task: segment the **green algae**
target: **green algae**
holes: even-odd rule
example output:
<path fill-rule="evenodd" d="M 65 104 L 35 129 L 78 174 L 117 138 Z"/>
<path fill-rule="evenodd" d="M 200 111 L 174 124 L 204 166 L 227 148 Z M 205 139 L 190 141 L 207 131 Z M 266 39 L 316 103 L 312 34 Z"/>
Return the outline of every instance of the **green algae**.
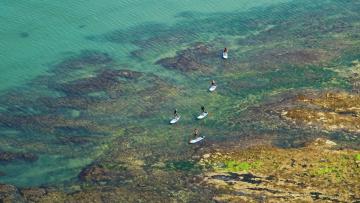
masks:
<path fill-rule="evenodd" d="M 224 169 L 224 170 L 234 172 L 244 171 L 248 171 L 251 168 L 249 163 L 245 162 L 238 162 L 231 160 L 223 163 L 225 164 Z"/>
<path fill-rule="evenodd" d="M 338 171 L 338 169 L 334 167 L 326 167 L 318 169 L 318 172 L 317 170 L 316 174 L 321 175 L 323 175 L 333 173 L 337 173 Z"/>
<path fill-rule="evenodd" d="M 207 164 L 206 168 L 211 168 L 215 170 L 215 171 L 232 172 L 247 172 L 252 170 L 259 169 L 260 166 L 261 168 L 262 162 L 260 161 L 256 161 L 248 162 L 244 161 L 228 160 L 225 160 L 221 161 L 216 161 L 212 163 Z"/>
<path fill-rule="evenodd" d="M 167 170 L 171 170 L 188 171 L 199 171 L 200 169 L 200 167 L 196 162 L 192 161 L 169 161 L 165 163 L 165 169 Z"/>
<path fill-rule="evenodd" d="M 228 195 L 238 191 L 246 192 L 247 196 L 242 196 L 242 200 L 246 199 L 247 201 L 254 200 L 251 196 L 257 194 L 265 195 L 268 200 L 272 199 L 277 202 L 281 199 L 285 202 L 296 202 L 298 194 L 302 201 L 307 197 L 311 199 L 308 194 L 318 192 L 325 196 L 344 201 L 353 201 L 355 196 L 359 195 L 359 169 L 358 165 L 354 160 L 354 156 L 358 154 L 358 151 L 348 150 L 335 150 L 330 143 L 323 139 L 318 139 L 310 142 L 303 147 L 294 149 L 281 149 L 267 146 L 259 147 L 252 147 L 245 149 L 240 149 L 235 146 L 232 148 L 221 149 L 215 147 L 215 152 L 203 155 L 200 164 L 213 166 L 206 171 L 204 180 L 219 191 L 222 191 L 218 197 L 224 197 L 223 201 L 228 201 L 232 198 L 236 199 L 240 195 Z M 251 168 L 252 162 L 258 162 L 260 166 Z M 280 193 L 285 194 L 284 198 L 279 198 Z M 258 192 L 265 190 L 266 192 Z"/>

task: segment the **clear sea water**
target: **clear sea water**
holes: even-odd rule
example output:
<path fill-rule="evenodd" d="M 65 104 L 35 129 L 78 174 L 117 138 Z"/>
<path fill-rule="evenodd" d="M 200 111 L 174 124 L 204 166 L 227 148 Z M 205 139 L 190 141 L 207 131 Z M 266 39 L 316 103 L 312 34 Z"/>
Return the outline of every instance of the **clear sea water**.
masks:
<path fill-rule="evenodd" d="M 74 181 L 83 167 L 113 151 L 112 140 L 125 135 L 128 129 L 142 128 L 141 136 L 126 140 L 138 147 L 149 148 L 154 151 L 158 149 L 171 149 L 180 156 L 183 151 L 188 136 L 194 127 L 194 116 L 204 102 L 211 113 L 209 119 L 197 125 L 213 141 L 232 138 L 237 133 L 252 127 L 260 135 L 262 122 L 254 126 L 245 122 L 239 126 L 231 120 L 237 111 L 241 112 L 262 99 L 266 91 L 273 95 L 288 89 L 309 86 L 320 87 L 323 83 L 302 80 L 293 85 L 289 82 L 281 82 L 284 77 L 290 79 L 293 75 L 291 67 L 279 80 L 281 84 L 275 87 L 272 79 L 279 77 L 276 71 L 270 73 L 265 71 L 261 74 L 249 68 L 242 72 L 226 71 L 247 66 L 251 62 L 226 66 L 217 62 L 214 66 L 222 67 L 218 71 L 202 75 L 181 73 L 164 68 L 156 64 L 157 60 L 169 56 L 199 41 L 203 43 L 211 42 L 221 52 L 224 46 L 230 47 L 239 56 L 246 57 L 245 51 L 266 48 L 261 45 L 254 47 L 241 45 L 238 41 L 250 35 L 255 36 L 263 30 L 270 29 L 285 21 L 291 13 L 295 15 L 303 11 L 295 7 L 286 0 L 131 0 L 65 0 L 61 1 L 19 0 L 0 0 L 0 93 L 3 97 L 0 101 L 0 114 L 3 124 L 0 129 L 0 151 L 25 152 L 36 154 L 39 158 L 34 163 L 18 160 L 0 165 L 0 171 L 6 175 L 0 176 L 0 182 L 14 184 L 18 186 L 33 186 L 57 184 Z M 44 108 L 41 98 L 47 97 L 54 98 L 65 96 L 49 87 L 57 82 L 69 81 L 78 76 L 85 77 L 93 76 L 94 72 L 55 72 L 56 66 L 69 58 L 77 56 L 85 50 L 89 50 L 108 54 L 114 60 L 111 65 L 158 76 L 171 85 L 179 87 L 179 92 L 172 89 L 164 101 L 159 104 L 160 108 L 154 110 L 146 96 L 131 95 L 117 103 L 114 99 L 105 106 L 93 106 L 82 108 Z M 178 108 L 183 116 L 181 124 L 171 129 L 167 123 L 174 107 Z M 210 78 L 215 78 L 220 81 L 219 94 L 215 94 L 210 98 L 207 89 Z M 59 143 L 59 140 L 69 139 L 80 135 L 91 140 L 90 144 Z M 227 87 L 235 79 L 244 86 L 248 85 L 249 89 L 240 90 Z M 146 89 L 146 83 L 139 82 L 129 89 L 137 90 Z M 272 6 L 287 14 L 281 15 L 277 12 L 270 12 L 265 9 Z M 241 22 L 241 16 L 248 22 L 259 25 L 257 29 Z M 297 132 L 280 129 L 278 131 L 291 136 Z M 142 110 L 154 113 L 144 120 Z M 303 0 L 303 5 L 314 4 L 318 4 Z M 295 47 L 290 40 L 285 46 Z M 319 75 L 323 74 L 322 70 L 313 70 Z M 277 127 L 267 127 L 268 133 Z M 294 74 L 303 74 L 303 68 Z M 260 85 L 265 90 L 256 89 Z"/>
<path fill-rule="evenodd" d="M 0 21 L 1 25 L 0 36 L 0 58 L 2 62 L 0 68 L 1 73 L 0 78 L 1 83 L 0 87 L 1 91 L 24 84 L 38 75 L 45 74 L 50 64 L 61 59 L 67 52 L 76 52 L 86 49 L 94 49 L 108 52 L 125 62 L 131 60 L 128 56 L 132 46 L 128 44 L 99 43 L 90 41 L 85 38 L 90 35 L 100 35 L 114 30 L 125 29 L 146 23 L 156 23 L 175 24 L 180 19 L 175 16 L 183 12 L 193 12 L 208 13 L 236 11 L 240 12 L 258 6 L 265 6 L 283 1 L 280 0 L 273 1 L 261 0 L 225 0 L 221 1 L 211 0 L 206 2 L 199 0 L 193 1 L 187 0 L 183 1 L 167 0 L 163 1 L 147 0 L 138 0 L 126 1 L 122 0 L 112 1 L 85 0 L 75 1 L 67 0 L 59 2 L 53 1 L 16 1 L 2 0 L 0 6 Z M 29 37 L 20 37 L 27 34 Z"/>

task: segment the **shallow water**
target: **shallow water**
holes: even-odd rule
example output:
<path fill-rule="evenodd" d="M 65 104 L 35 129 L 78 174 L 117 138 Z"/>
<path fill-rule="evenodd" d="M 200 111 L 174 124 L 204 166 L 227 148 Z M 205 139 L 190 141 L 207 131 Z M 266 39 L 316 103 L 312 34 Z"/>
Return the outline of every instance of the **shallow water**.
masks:
<path fill-rule="evenodd" d="M 112 1 L 78 1 L 47 2 L 29 1 L 0 1 L 0 62 L 0 90 L 3 96 L 0 100 L 1 131 L 0 149 L 4 151 L 32 153 L 39 157 L 34 161 L 18 160 L 2 164 L 0 170 L 6 175 L 0 176 L 0 181 L 22 186 L 58 185 L 76 181 L 80 170 L 95 160 L 105 159 L 110 154 L 118 151 L 128 155 L 126 149 L 117 145 L 119 138 L 137 151 L 130 155 L 149 164 L 159 160 L 187 159 L 189 148 L 187 141 L 194 128 L 199 128 L 211 143 L 229 140 L 237 141 L 252 135 L 274 139 L 274 143 L 287 147 L 293 146 L 292 140 L 312 138 L 317 132 L 295 129 L 256 109 L 276 95 L 287 94 L 293 90 L 336 88 L 350 89 L 346 81 L 331 82 L 337 74 L 324 68 L 327 63 L 338 63 L 336 56 L 315 52 L 320 56 L 313 58 L 313 51 L 309 54 L 300 51 L 306 49 L 332 52 L 336 45 L 321 42 L 344 34 L 334 28 L 327 28 L 326 15 L 337 9 L 332 18 L 343 17 L 356 21 L 360 16 L 354 12 L 359 5 L 341 1 L 326 1 L 323 5 L 309 1 L 297 2 L 257 0 L 189 1 L 158 0 Z M 164 67 L 159 60 L 181 54 L 182 50 L 201 63 L 193 65 L 200 70 L 176 70 Z M 307 23 L 301 24 L 301 18 L 315 12 L 315 18 L 324 24 L 324 30 L 313 30 Z M 167 125 L 174 108 L 178 109 L 182 117 L 176 126 Z M 195 121 L 201 105 L 205 105 L 210 114 L 205 120 Z M 110 71 L 124 69 L 141 72 L 139 76 L 119 75 Z M 230 49 L 230 59 L 225 61 L 218 56 L 225 45 Z M 219 83 L 216 92 L 210 94 L 207 90 L 211 78 Z M 305 44 L 311 38 L 320 42 Z M 192 63 L 185 63 L 184 69 L 191 67 Z M 286 57 L 279 57 L 279 53 Z"/>

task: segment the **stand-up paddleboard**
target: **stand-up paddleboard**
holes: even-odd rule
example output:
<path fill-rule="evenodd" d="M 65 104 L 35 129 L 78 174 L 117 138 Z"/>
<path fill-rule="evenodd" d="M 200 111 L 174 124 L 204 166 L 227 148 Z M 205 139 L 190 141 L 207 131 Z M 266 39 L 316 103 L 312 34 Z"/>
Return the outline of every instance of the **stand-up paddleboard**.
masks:
<path fill-rule="evenodd" d="M 195 144 L 195 143 L 199 142 L 205 138 L 205 136 L 201 136 L 203 137 L 198 137 L 189 141 L 190 144 Z"/>
<path fill-rule="evenodd" d="M 170 121 L 170 124 L 174 124 L 179 121 L 179 120 L 181 116 L 178 116 L 174 118 Z"/>
<path fill-rule="evenodd" d="M 201 119 L 205 118 L 208 114 L 208 112 L 203 112 L 205 113 L 202 113 L 196 118 L 200 120 Z"/>
<path fill-rule="evenodd" d="M 222 57 L 223 59 L 227 59 L 228 57 L 228 53 L 227 52 L 223 52 Z"/>
<path fill-rule="evenodd" d="M 210 92 L 216 91 L 214 90 L 218 87 L 216 85 L 212 85 L 209 89 Z"/>

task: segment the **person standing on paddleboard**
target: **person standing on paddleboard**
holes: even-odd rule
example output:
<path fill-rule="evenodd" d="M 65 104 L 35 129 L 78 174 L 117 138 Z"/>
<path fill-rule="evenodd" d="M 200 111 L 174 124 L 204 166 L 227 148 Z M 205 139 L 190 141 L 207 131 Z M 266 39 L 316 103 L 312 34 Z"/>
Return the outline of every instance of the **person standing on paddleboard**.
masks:
<path fill-rule="evenodd" d="M 177 118 L 178 117 L 177 110 L 176 108 L 174 111 L 174 117 Z"/>
<path fill-rule="evenodd" d="M 212 80 L 211 85 L 212 86 L 216 86 L 216 84 L 215 80 Z"/>
<path fill-rule="evenodd" d="M 227 59 L 228 57 L 228 52 L 227 48 L 224 48 L 222 56 L 223 59 Z"/>
<path fill-rule="evenodd" d="M 193 136 L 194 136 L 194 139 L 198 137 L 199 135 L 199 130 L 196 128 L 195 128 Z"/>
<path fill-rule="evenodd" d="M 201 106 L 201 109 L 202 113 L 205 113 L 205 107 L 203 106 Z"/>

